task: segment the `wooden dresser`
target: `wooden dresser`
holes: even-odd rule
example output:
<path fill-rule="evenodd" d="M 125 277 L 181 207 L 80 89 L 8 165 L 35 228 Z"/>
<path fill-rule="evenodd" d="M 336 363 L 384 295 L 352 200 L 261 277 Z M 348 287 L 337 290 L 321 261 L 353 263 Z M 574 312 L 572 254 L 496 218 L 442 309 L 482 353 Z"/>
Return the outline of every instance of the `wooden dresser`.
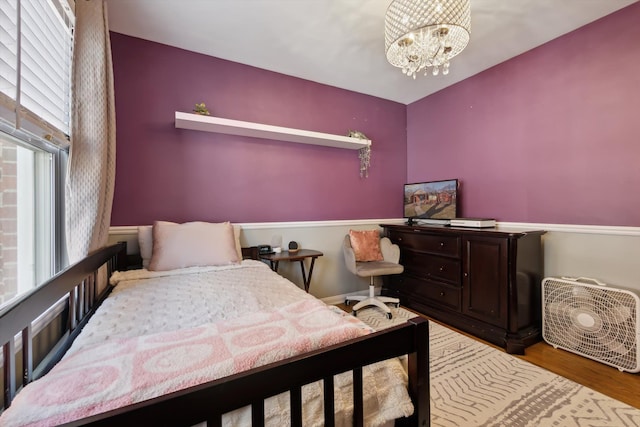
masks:
<path fill-rule="evenodd" d="M 435 226 L 383 225 L 384 233 L 394 243 L 399 245 L 401 254 L 400 262 L 405 268 L 404 274 L 385 277 L 383 294 L 398 297 L 403 305 L 500 346 L 510 353 L 523 354 L 525 348 L 541 339 L 541 317 L 540 292 L 543 264 L 541 237 L 545 231 L 537 230 L 510 230 L 501 228 L 481 229 Z"/>

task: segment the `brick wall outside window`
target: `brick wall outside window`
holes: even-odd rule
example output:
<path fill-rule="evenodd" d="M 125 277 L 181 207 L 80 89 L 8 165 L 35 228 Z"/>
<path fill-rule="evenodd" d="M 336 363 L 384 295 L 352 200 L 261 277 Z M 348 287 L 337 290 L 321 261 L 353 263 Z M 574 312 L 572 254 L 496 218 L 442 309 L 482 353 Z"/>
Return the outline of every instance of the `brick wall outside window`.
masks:
<path fill-rule="evenodd" d="M 0 304 L 15 296 L 17 292 L 17 148 L 12 145 L 0 143 L 0 257 Z"/>

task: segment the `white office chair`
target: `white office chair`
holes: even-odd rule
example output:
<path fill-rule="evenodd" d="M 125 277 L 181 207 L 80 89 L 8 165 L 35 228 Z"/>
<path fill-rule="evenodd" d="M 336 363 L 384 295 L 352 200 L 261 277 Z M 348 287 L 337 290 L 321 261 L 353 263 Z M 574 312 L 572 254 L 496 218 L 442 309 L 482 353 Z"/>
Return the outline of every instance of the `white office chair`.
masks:
<path fill-rule="evenodd" d="M 380 243 L 381 250 L 384 260 L 382 261 L 370 261 L 364 262 L 356 261 L 355 253 L 351 245 L 350 235 L 347 235 L 344 240 L 343 247 L 343 252 L 346 265 L 349 271 L 358 276 L 370 278 L 369 292 L 369 296 L 350 296 L 345 299 L 345 303 L 348 307 L 352 301 L 360 301 L 353 307 L 352 312 L 354 316 L 357 316 L 357 311 L 368 306 L 375 306 L 381 308 L 386 314 L 389 319 L 393 317 L 390 309 L 386 304 L 391 303 L 398 307 L 400 302 L 398 298 L 387 297 L 383 296 L 375 296 L 374 277 L 384 275 L 399 274 L 404 271 L 404 267 L 399 264 L 400 251 L 399 246 L 394 244 L 386 237 L 381 238 Z"/>

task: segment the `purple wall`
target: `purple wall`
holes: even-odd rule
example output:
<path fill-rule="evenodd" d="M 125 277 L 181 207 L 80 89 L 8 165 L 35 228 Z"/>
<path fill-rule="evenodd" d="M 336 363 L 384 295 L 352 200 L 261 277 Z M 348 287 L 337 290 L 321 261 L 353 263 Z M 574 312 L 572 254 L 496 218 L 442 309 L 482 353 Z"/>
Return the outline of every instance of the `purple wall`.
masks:
<path fill-rule="evenodd" d="M 412 104 L 407 107 L 407 176 L 409 182 L 454 178 L 461 179 L 461 216 L 496 217 L 502 221 L 631 226 L 640 226 L 640 36 L 640 3 L 636 3 L 618 12 Z"/>
<path fill-rule="evenodd" d="M 400 104 L 118 34 L 111 33 L 115 80 L 117 127 L 117 166 L 112 225 L 148 224 L 157 219 L 179 221 L 197 220 L 246 222 L 385 218 L 402 216 L 401 190 L 406 178 L 406 107 Z M 175 111 L 191 111 L 198 102 L 205 102 L 212 115 L 227 118 L 343 135 L 353 128 L 364 133 L 373 141 L 370 175 L 368 179 L 359 178 L 358 151 L 177 129 L 173 126 Z"/>

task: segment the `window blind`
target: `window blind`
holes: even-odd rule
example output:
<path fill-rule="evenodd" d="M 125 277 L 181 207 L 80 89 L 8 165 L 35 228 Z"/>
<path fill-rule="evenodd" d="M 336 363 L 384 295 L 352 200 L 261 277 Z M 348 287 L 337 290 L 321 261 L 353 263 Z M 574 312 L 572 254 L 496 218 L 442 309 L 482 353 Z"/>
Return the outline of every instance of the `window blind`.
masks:
<path fill-rule="evenodd" d="M 18 29 L 17 20 L 18 16 L 17 9 L 17 0 L 8 0 L 0 2 L 0 92 L 15 100 L 16 96 L 17 69 Z"/>
<path fill-rule="evenodd" d="M 0 4 L 0 22 L 3 45 L 0 51 L 0 65 L 3 77 L 0 81 L 1 103 L 0 116 L 17 130 L 24 131 L 39 138 L 43 138 L 59 146 L 67 146 L 70 132 L 71 81 L 74 15 L 67 0 L 3 0 Z"/>

